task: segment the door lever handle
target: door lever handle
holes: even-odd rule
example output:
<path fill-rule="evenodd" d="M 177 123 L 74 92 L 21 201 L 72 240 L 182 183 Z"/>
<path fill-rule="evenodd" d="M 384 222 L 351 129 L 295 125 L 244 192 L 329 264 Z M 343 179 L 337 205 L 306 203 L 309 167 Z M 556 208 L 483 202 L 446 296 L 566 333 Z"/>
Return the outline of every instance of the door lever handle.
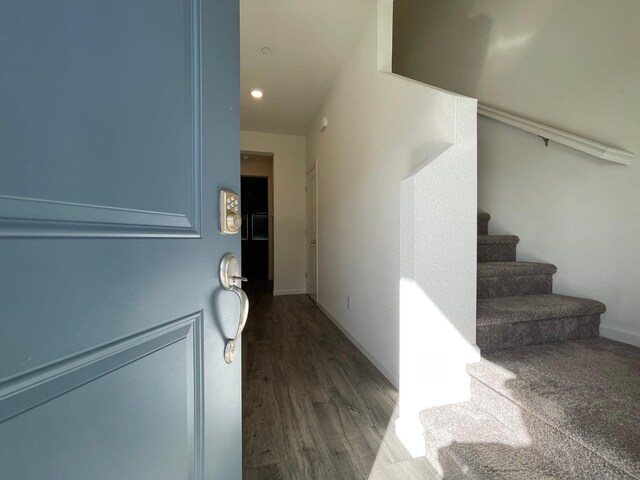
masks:
<path fill-rule="evenodd" d="M 247 278 L 240 276 L 240 271 L 238 262 L 235 256 L 230 253 L 226 253 L 222 259 L 220 267 L 220 278 L 223 288 L 236 294 L 240 301 L 240 317 L 237 330 L 234 338 L 228 341 L 225 347 L 224 356 L 225 362 L 229 364 L 235 360 L 239 340 L 247 321 L 249 310 L 249 301 L 247 296 L 240 286 L 242 281 L 247 281 Z"/>
<path fill-rule="evenodd" d="M 233 339 L 229 340 L 225 346 L 224 357 L 226 363 L 231 364 L 235 359 L 237 351 L 237 347 L 239 340 L 247 321 L 249 309 L 249 300 L 244 290 L 234 285 L 229 289 L 239 297 L 241 305 L 240 310 L 240 319 L 236 333 Z"/>

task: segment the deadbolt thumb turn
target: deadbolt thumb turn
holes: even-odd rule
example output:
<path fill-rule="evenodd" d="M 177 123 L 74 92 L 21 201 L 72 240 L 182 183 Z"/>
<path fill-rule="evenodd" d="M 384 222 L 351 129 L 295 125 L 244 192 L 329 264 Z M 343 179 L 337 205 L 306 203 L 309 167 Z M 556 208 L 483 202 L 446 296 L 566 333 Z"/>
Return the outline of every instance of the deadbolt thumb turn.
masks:
<path fill-rule="evenodd" d="M 237 345 L 248 318 L 249 308 L 249 301 L 247 295 L 241 287 L 241 282 L 248 280 L 244 277 L 240 276 L 240 271 L 239 264 L 236 257 L 232 253 L 228 253 L 223 256 L 220 266 L 220 280 L 222 285 L 225 290 L 231 291 L 237 295 L 240 301 L 240 317 L 238 327 L 234 338 L 228 341 L 225 347 L 224 356 L 226 363 L 230 364 L 234 361 L 237 350 Z"/>

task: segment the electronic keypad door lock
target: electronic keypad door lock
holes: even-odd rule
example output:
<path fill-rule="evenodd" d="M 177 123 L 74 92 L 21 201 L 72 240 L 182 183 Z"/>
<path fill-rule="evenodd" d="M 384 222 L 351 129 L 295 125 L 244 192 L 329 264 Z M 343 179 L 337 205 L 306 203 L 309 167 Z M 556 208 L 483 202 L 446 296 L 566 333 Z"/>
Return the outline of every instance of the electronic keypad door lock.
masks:
<path fill-rule="evenodd" d="M 242 224 L 242 221 L 240 211 L 239 195 L 231 190 L 220 190 L 220 225 L 221 233 L 226 234 L 235 234 L 239 232 Z"/>

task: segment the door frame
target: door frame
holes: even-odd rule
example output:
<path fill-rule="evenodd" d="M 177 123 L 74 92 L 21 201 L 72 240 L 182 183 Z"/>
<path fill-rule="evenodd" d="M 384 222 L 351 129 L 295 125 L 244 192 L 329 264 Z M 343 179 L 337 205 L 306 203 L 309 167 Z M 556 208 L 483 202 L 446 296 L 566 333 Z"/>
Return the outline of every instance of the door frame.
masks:
<path fill-rule="evenodd" d="M 315 173 L 315 207 L 314 211 L 315 221 L 315 235 L 316 239 L 315 250 L 315 262 L 316 266 L 315 271 L 315 298 L 308 292 L 308 266 L 309 262 L 307 245 L 305 245 L 305 287 L 307 290 L 307 294 L 313 299 L 315 303 L 318 303 L 319 293 L 319 281 L 318 266 L 319 248 L 317 240 L 319 236 L 318 207 L 318 177 L 317 158 L 315 158 L 311 166 L 305 173 L 305 207 L 307 206 L 307 202 L 308 196 L 306 191 L 307 183 L 307 179 L 311 173 Z M 305 208 L 305 243 L 309 240 L 307 236 L 309 221 L 307 208 Z"/>
<path fill-rule="evenodd" d="M 261 174 L 243 173 L 242 169 L 243 161 L 246 160 L 243 156 L 252 156 L 269 157 L 269 165 L 267 178 L 268 180 L 268 198 L 269 212 L 268 233 L 269 253 L 268 278 L 273 284 L 275 279 L 275 216 L 275 154 L 272 152 L 261 152 L 241 150 L 240 157 L 241 177 L 265 177 Z"/>

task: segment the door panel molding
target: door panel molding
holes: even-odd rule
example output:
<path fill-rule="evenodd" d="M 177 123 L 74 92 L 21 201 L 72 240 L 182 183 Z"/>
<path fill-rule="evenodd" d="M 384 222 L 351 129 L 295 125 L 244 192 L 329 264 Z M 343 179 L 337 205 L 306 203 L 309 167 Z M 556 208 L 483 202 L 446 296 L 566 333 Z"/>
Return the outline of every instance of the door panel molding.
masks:
<path fill-rule="evenodd" d="M 30 198 L 0 194 L 0 237 L 175 237 L 200 238 L 201 212 L 201 156 L 202 148 L 201 119 L 201 49 L 200 0 L 185 0 L 185 7 L 189 12 L 190 20 L 185 33 L 190 38 L 187 70 L 190 76 L 185 93 L 191 98 L 186 116 L 190 121 L 187 130 L 190 140 L 189 151 L 186 159 L 187 197 L 184 212 L 166 212 L 69 202 L 42 198 Z"/>
<path fill-rule="evenodd" d="M 204 413 L 203 386 L 203 312 L 197 312 L 179 319 L 170 321 L 146 331 L 135 334 L 37 369 L 15 376 L 0 383 L 0 425 L 22 414 L 108 375 L 179 342 L 184 342 L 187 353 L 187 368 L 185 372 L 188 388 L 185 392 L 188 406 L 187 418 L 189 434 L 189 450 L 193 452 L 193 466 L 194 478 L 201 478 L 204 456 L 204 446 L 202 429 Z"/>
<path fill-rule="evenodd" d="M 163 212 L 158 212 L 94 205 L 6 196 L 0 195 L 0 237 L 196 237 L 200 237 L 198 224 L 192 222 L 187 215 Z M 194 200 L 194 206 L 199 208 L 199 193 Z M 193 185 L 200 183 L 198 178 Z"/>

